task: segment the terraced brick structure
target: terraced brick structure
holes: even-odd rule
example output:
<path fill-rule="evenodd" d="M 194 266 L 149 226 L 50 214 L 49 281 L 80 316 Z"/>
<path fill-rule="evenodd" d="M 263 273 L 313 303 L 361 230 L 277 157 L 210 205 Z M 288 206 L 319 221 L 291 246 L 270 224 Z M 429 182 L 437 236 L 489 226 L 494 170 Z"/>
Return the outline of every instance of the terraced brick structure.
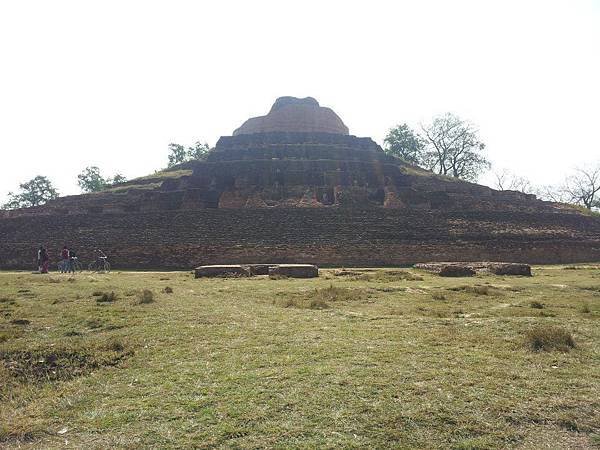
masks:
<path fill-rule="evenodd" d="M 82 260 L 89 261 L 96 246 L 108 254 L 114 268 L 180 269 L 212 264 L 289 263 L 347 266 L 401 265 L 432 261 L 496 261 L 538 263 L 563 263 L 600 261 L 600 219 L 565 205 L 540 201 L 533 196 L 511 191 L 496 191 L 487 187 L 437 175 L 385 154 L 372 139 L 353 136 L 336 113 L 311 98 L 281 97 L 266 116 L 249 119 L 230 136 L 221 137 L 206 161 L 188 162 L 153 175 L 123 183 L 99 193 L 63 197 L 36 208 L 2 212 L 0 218 L 0 269 L 31 268 L 39 243 L 57 252 L 65 243 L 77 250 Z"/>

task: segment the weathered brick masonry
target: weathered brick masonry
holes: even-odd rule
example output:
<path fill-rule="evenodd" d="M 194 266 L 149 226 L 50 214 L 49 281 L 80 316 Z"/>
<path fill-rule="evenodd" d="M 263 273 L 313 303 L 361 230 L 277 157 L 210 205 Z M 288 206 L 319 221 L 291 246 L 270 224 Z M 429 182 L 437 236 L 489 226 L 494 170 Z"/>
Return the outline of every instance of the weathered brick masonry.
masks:
<path fill-rule="evenodd" d="M 401 265 L 427 261 L 487 260 L 538 263 L 558 263 L 600 261 L 600 219 L 575 214 L 499 212 L 480 211 L 459 213 L 437 211 L 329 208 L 325 209 L 297 208 L 277 208 L 273 209 L 208 209 L 192 211 L 122 214 L 81 214 L 66 216 L 46 215 L 0 219 L 0 269 L 33 268 L 36 246 L 43 242 L 57 256 L 64 242 L 76 249 L 85 263 L 90 260 L 93 248 L 100 247 L 109 255 L 114 268 L 173 269 L 189 268 L 202 264 L 301 262 L 320 265 L 357 266 Z"/>

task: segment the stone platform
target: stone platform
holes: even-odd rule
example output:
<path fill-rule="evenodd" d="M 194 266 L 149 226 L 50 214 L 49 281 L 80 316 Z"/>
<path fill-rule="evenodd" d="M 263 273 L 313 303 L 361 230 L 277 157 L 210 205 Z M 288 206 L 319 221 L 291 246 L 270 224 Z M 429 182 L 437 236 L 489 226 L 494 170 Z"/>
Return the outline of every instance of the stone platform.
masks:
<path fill-rule="evenodd" d="M 195 278 L 208 277 L 229 277 L 252 276 L 248 268 L 244 266 L 238 265 L 207 265 L 195 268 Z"/>
<path fill-rule="evenodd" d="M 498 275 L 532 276 L 530 265 L 521 263 L 491 262 L 437 262 L 435 263 L 422 263 L 414 265 L 415 268 L 437 274 L 444 277 L 457 277 L 472 276 L 477 273 L 486 272 Z"/>
<path fill-rule="evenodd" d="M 318 270 L 317 266 L 313 265 L 305 264 L 281 264 L 269 268 L 269 276 L 283 276 L 293 278 L 311 278 L 318 277 Z"/>

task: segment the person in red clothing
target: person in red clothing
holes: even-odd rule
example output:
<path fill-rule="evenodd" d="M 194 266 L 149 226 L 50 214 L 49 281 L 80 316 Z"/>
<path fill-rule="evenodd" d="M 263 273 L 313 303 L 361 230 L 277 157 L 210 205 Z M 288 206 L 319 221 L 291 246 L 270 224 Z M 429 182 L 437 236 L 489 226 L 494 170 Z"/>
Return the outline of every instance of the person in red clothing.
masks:
<path fill-rule="evenodd" d="M 60 271 L 61 273 L 65 273 L 69 270 L 70 262 L 70 254 L 69 250 L 65 244 L 61 252 L 61 256 Z"/>

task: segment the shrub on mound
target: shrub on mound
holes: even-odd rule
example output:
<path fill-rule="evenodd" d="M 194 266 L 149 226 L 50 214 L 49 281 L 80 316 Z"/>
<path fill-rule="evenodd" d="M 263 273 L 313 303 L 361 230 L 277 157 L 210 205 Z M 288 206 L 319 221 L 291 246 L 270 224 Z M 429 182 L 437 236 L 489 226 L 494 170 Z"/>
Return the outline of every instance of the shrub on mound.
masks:
<path fill-rule="evenodd" d="M 110 293 L 108 292 L 101 292 L 99 296 L 96 295 L 97 293 L 92 294 L 97 297 L 96 300 L 99 303 L 105 303 L 114 302 L 118 297 L 116 293 L 112 291 Z"/>
<path fill-rule="evenodd" d="M 549 351 L 556 350 L 565 352 L 568 351 L 576 346 L 573 336 L 570 332 L 562 328 L 555 326 L 539 326 L 529 330 L 526 334 L 526 343 L 529 348 L 534 351 Z"/>
<path fill-rule="evenodd" d="M 145 289 L 138 293 L 138 300 L 140 304 L 145 304 L 152 303 L 154 300 L 154 294 L 151 290 Z"/>

